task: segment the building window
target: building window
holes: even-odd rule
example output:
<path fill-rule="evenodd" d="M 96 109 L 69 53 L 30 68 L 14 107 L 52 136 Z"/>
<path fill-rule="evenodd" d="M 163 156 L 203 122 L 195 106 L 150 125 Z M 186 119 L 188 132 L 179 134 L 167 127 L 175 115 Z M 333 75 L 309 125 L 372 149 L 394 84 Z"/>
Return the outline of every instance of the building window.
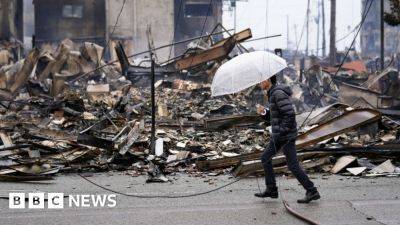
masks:
<path fill-rule="evenodd" d="M 81 5 L 64 5 L 63 7 L 62 14 L 64 18 L 82 18 L 83 16 L 83 6 Z"/>
<path fill-rule="evenodd" d="M 209 16 L 213 14 L 213 8 L 211 4 L 211 7 L 209 3 L 188 3 L 186 4 L 185 5 L 185 17 L 206 17 L 208 14 Z"/>

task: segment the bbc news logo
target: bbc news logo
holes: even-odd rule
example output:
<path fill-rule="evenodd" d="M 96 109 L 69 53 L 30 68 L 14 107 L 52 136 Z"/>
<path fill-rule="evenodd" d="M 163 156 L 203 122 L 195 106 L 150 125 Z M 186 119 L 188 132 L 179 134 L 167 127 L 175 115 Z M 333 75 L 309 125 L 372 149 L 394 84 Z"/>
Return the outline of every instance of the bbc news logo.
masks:
<path fill-rule="evenodd" d="M 9 193 L 9 209 L 22 209 L 26 208 L 31 209 L 44 209 L 46 205 L 47 209 L 62 209 L 66 206 L 67 207 L 76 207 L 80 208 L 99 207 L 103 208 L 106 207 L 111 208 L 115 207 L 117 203 L 115 194 L 105 195 L 107 194 L 93 195 L 86 194 L 68 195 L 66 199 L 63 193 L 47 193 L 47 199 L 44 193 Z M 26 198 L 28 199 L 27 204 L 26 203 Z"/>

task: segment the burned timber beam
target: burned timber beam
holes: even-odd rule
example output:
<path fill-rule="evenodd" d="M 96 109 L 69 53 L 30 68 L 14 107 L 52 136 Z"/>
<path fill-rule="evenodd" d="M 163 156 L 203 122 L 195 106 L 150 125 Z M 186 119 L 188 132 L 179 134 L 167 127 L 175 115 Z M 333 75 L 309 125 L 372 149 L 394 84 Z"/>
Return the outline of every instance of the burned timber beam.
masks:
<path fill-rule="evenodd" d="M 235 41 L 239 43 L 247 40 L 251 38 L 252 38 L 252 34 L 251 29 L 248 28 L 233 35 L 232 36 L 235 40 Z M 226 38 L 214 44 L 213 47 L 218 47 L 224 45 L 229 39 L 230 38 Z"/>
<path fill-rule="evenodd" d="M 205 120 L 204 122 L 204 126 L 206 130 L 215 130 L 226 129 L 234 126 L 238 126 L 248 124 L 253 124 L 258 122 L 262 122 L 264 120 L 258 115 L 235 115 L 233 116 L 229 116 L 210 119 Z"/>
<path fill-rule="evenodd" d="M 232 50 L 235 47 L 236 41 L 234 37 L 230 37 L 223 45 L 215 46 L 211 46 L 211 48 L 196 54 L 187 56 L 181 59 L 176 60 L 175 63 L 175 69 L 179 70 L 183 70 L 191 68 L 202 64 L 213 60 L 219 60 L 227 57 L 227 56 Z"/>
<path fill-rule="evenodd" d="M 375 122 L 379 120 L 381 116 L 380 112 L 370 109 L 358 109 L 346 112 L 342 115 L 328 121 L 298 136 L 296 142 L 296 148 L 301 149 L 318 143 L 324 140 L 331 138 L 335 136 L 358 128 L 364 125 Z M 262 153 L 258 151 L 253 153 L 244 154 L 237 156 L 218 159 L 213 160 L 197 161 L 196 164 L 197 167 L 202 170 L 210 170 L 220 168 L 224 168 L 237 165 L 241 162 L 245 161 L 256 160 L 260 158 Z"/>

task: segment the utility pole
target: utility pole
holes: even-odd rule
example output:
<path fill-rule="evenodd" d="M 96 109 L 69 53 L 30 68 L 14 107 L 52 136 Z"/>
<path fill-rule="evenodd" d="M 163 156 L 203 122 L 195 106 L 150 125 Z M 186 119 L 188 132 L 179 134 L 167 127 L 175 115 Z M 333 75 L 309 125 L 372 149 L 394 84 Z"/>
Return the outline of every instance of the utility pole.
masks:
<path fill-rule="evenodd" d="M 295 45 L 297 45 L 297 43 L 296 43 L 298 39 L 297 28 L 297 24 L 293 24 L 295 25 L 292 27 L 294 27 L 295 37 Z"/>
<path fill-rule="evenodd" d="M 319 53 L 319 49 L 320 33 L 320 1 L 318 1 L 317 4 L 317 17 L 316 21 L 317 27 L 317 39 L 316 54 L 318 57 Z"/>
<path fill-rule="evenodd" d="M 237 11 L 236 4 L 235 2 L 234 15 L 234 33 L 236 33 L 237 19 Z"/>
<path fill-rule="evenodd" d="M 287 40 L 287 50 L 289 50 L 289 15 L 286 15 L 286 18 L 287 22 L 286 20 L 287 24 L 287 38 L 286 36 Z"/>
<path fill-rule="evenodd" d="M 381 19 L 380 28 L 381 49 L 380 53 L 381 67 L 381 71 L 385 70 L 384 69 L 384 44 L 385 42 L 384 37 L 385 39 L 384 32 L 384 18 L 383 20 L 384 14 L 384 0 L 381 0 L 380 5 L 381 8 L 380 13 L 380 21 Z"/>
<path fill-rule="evenodd" d="M 231 7 L 235 8 L 234 9 L 234 33 L 236 33 L 237 17 L 237 7 L 236 7 L 237 5 L 236 0 L 231 0 Z"/>
<path fill-rule="evenodd" d="M 325 57 L 326 55 L 326 41 L 325 37 L 326 39 L 325 26 L 325 3 L 324 5 L 325 0 L 322 0 L 321 5 L 322 3 L 322 56 Z"/>
<path fill-rule="evenodd" d="M 150 151 L 152 155 L 155 155 L 155 113 L 156 109 L 155 96 L 155 71 L 154 54 L 152 50 L 150 48 L 151 66 L 151 140 Z"/>
<path fill-rule="evenodd" d="M 309 46 L 309 23 L 310 7 L 310 0 L 307 1 L 307 6 L 306 21 L 306 56 L 308 56 Z"/>
<path fill-rule="evenodd" d="M 331 0 L 331 4 L 330 27 L 330 53 L 329 51 L 330 64 L 331 66 L 335 65 L 336 61 L 336 20 L 336 0 Z"/>
<path fill-rule="evenodd" d="M 105 20 L 105 45 L 103 46 L 106 46 L 103 51 L 101 58 L 105 57 L 107 58 L 106 54 L 109 52 L 109 48 L 111 47 L 107 46 L 110 40 L 109 25 L 109 17 L 106 17 Z M 104 6 L 105 14 L 103 15 L 110 15 L 108 14 L 109 10 L 109 1 L 106 0 L 105 3 L 105 8 Z M 108 49 L 106 48 L 108 47 Z"/>

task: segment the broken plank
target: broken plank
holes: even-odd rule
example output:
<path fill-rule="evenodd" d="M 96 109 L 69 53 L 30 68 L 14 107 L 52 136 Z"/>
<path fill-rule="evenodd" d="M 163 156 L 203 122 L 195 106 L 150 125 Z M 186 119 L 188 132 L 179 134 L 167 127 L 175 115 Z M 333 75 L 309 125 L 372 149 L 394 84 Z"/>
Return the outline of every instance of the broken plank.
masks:
<path fill-rule="evenodd" d="M 175 68 L 178 70 L 183 70 L 188 69 L 207 62 L 224 58 L 231 52 L 234 47 L 236 42 L 235 42 L 234 38 L 231 38 L 227 41 L 221 46 L 214 47 L 193 55 L 187 56 L 181 59 L 178 59 L 175 63 Z"/>
<path fill-rule="evenodd" d="M 12 150 L 6 150 L 0 151 L 0 158 L 2 158 L 8 156 L 17 155 L 23 153 L 24 151 L 19 149 L 16 149 Z"/>
<path fill-rule="evenodd" d="M 45 158 L 51 160 L 56 160 L 62 163 L 67 163 L 79 161 L 84 161 L 85 159 L 89 159 L 94 157 L 99 154 L 100 154 L 99 150 L 83 149 L 77 148 L 68 151 L 56 154 L 50 155 L 47 157 Z"/>
<path fill-rule="evenodd" d="M 113 141 L 108 139 L 101 138 L 85 133 L 81 134 L 79 134 L 77 141 L 80 144 L 96 147 L 104 149 L 113 149 Z"/>
<path fill-rule="evenodd" d="M 229 116 L 210 119 L 205 120 L 204 123 L 205 129 L 210 130 L 215 130 L 226 129 L 232 127 L 236 125 L 241 125 L 245 124 L 262 122 L 264 120 L 258 115 L 236 115 L 232 116 Z"/>
<path fill-rule="evenodd" d="M 20 71 L 18 71 L 15 75 L 14 83 L 11 85 L 10 89 L 9 89 L 11 93 L 15 93 L 15 91 L 19 89 L 22 85 L 24 85 L 27 81 L 30 75 L 34 69 L 38 60 L 40 51 L 37 49 L 33 49 L 28 55 L 25 60 L 23 66 Z"/>
<path fill-rule="evenodd" d="M 50 60 L 45 68 L 42 72 L 38 77 L 38 81 L 42 81 L 46 79 L 52 74 L 59 73 L 61 69 L 64 65 L 68 58 L 70 50 L 70 47 L 64 44 L 61 44 L 60 46 L 60 50 L 56 58 Z"/>
<path fill-rule="evenodd" d="M 263 166 L 261 162 L 261 160 L 252 160 L 254 161 L 250 161 L 242 162 L 234 171 L 234 175 L 237 176 L 247 176 L 259 171 L 263 170 Z M 315 157 L 319 157 L 324 156 L 327 154 L 325 153 L 316 153 L 312 154 L 306 153 L 299 153 L 298 156 L 299 161 L 309 159 Z M 284 155 L 280 155 L 272 158 L 272 162 L 273 166 L 276 166 L 281 164 L 286 163 L 286 158 Z"/>
<path fill-rule="evenodd" d="M 329 157 L 324 157 L 322 158 L 321 158 L 313 160 L 308 160 L 300 163 L 303 169 L 309 169 L 320 166 L 330 163 L 330 161 Z M 247 173 L 239 173 L 237 175 L 235 170 L 234 175 L 237 177 L 244 177 L 252 175 L 265 175 L 265 172 L 263 168 L 259 169 L 250 171 Z M 288 169 L 287 165 L 284 166 L 274 167 L 274 172 L 277 173 L 289 173 L 289 169 Z M 256 160 L 260 162 L 253 162 L 261 164 L 261 162 L 262 161 Z"/>
<path fill-rule="evenodd" d="M 222 158 L 218 159 L 210 160 L 200 160 L 196 161 L 196 167 L 200 169 L 201 170 L 211 170 L 220 168 L 224 168 L 237 165 L 238 164 L 243 161 L 246 161 L 260 159 L 261 155 L 262 155 L 262 151 L 257 151 L 257 152 L 242 154 L 238 156 Z"/>
<path fill-rule="evenodd" d="M 334 166 L 331 170 L 332 171 L 330 172 L 335 174 L 341 171 L 351 164 L 357 160 L 357 157 L 351 156 L 344 156 L 340 158 L 339 158 L 335 165 Z"/>
<path fill-rule="evenodd" d="M 13 146 L 13 144 L 11 138 L 4 132 L 0 132 L 0 138 L 2 142 L 4 147 L 8 147 Z"/>

